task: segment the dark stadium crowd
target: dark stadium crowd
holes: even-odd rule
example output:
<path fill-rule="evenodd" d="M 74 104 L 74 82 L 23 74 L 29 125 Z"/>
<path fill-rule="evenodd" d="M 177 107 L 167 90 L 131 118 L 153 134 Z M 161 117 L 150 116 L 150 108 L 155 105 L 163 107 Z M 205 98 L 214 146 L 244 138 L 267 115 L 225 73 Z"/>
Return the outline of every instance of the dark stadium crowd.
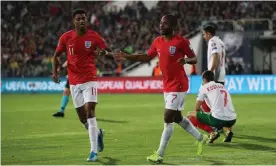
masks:
<path fill-rule="evenodd" d="M 45 1 L 11 2 L 6 1 L 1 3 L 2 16 L 1 21 L 1 27 L 2 31 L 1 40 L 1 71 L 2 77 L 17 77 L 48 76 L 51 72 L 51 57 L 54 52 L 60 36 L 65 32 L 72 28 L 72 20 L 71 15 L 73 10 L 77 8 L 82 8 L 87 9 L 89 28 L 98 32 L 104 37 L 107 42 L 109 47 L 114 51 L 122 50 L 128 53 L 143 52 L 149 48 L 152 41 L 159 34 L 159 23 L 161 16 L 167 13 L 172 13 L 178 17 L 178 27 L 177 32 L 183 36 L 199 28 L 204 21 L 215 20 L 223 20 L 247 18 L 276 18 L 276 13 L 271 6 L 276 5 L 276 2 L 226 2 L 199 2 L 185 1 L 169 2 L 161 1 L 157 3 L 156 7 L 149 9 L 145 6 L 143 2 L 128 2 L 123 10 L 114 6 L 108 11 L 106 5 L 111 2 L 96 1 L 87 2 L 75 1 L 71 2 L 61 1 Z M 118 66 L 113 59 L 105 57 L 97 57 L 97 68 L 101 71 L 115 72 Z M 233 30 L 232 24 L 224 23 L 226 24 L 219 24 L 218 28 L 222 30 Z M 264 29 L 266 25 L 261 24 L 254 27 L 255 28 Z M 124 68 L 133 62 L 126 62 L 121 66 Z M 253 28 L 250 24 L 244 28 Z M 65 53 L 62 60 L 65 60 Z"/>

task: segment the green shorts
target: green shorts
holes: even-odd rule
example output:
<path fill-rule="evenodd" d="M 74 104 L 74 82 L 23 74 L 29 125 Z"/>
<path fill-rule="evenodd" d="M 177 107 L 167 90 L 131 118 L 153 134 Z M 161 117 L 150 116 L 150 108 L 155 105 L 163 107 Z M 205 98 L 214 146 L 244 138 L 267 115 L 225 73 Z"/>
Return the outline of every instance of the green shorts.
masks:
<path fill-rule="evenodd" d="M 236 119 L 234 120 L 227 121 L 214 118 L 211 114 L 202 112 L 203 111 L 198 111 L 200 112 L 197 112 L 196 116 L 198 120 L 202 123 L 206 124 L 210 126 L 218 128 L 227 127 L 231 127 L 236 123 Z"/>

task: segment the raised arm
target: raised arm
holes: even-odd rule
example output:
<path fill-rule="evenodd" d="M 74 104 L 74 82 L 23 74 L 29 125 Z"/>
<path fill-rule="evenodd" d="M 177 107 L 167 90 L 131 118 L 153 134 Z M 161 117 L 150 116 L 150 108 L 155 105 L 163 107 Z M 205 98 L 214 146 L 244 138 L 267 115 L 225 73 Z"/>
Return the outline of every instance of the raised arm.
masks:
<path fill-rule="evenodd" d="M 114 57 L 116 61 L 125 60 L 138 61 L 143 62 L 147 62 L 152 60 L 158 53 L 156 47 L 156 43 L 157 39 L 155 39 L 151 45 L 151 46 L 147 53 L 137 54 L 129 55 L 121 51 L 117 53 L 114 54 Z"/>
<path fill-rule="evenodd" d="M 139 54 L 129 55 L 121 51 L 119 52 L 114 54 L 114 57 L 116 61 L 125 60 L 138 61 L 143 62 L 147 62 L 153 59 L 152 58 L 152 57 L 146 54 Z"/>

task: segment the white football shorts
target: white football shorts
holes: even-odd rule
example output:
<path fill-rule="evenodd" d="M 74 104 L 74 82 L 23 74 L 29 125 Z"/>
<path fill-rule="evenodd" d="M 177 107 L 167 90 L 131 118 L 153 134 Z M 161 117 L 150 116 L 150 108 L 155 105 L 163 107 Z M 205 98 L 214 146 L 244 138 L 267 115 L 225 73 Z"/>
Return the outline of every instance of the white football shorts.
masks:
<path fill-rule="evenodd" d="M 87 82 L 82 84 L 72 85 L 70 85 L 70 89 L 74 106 L 76 108 L 78 108 L 82 106 L 86 103 L 89 102 L 93 102 L 97 103 L 98 102 L 97 97 L 97 81 L 89 81 L 91 82 Z"/>
<path fill-rule="evenodd" d="M 186 93 L 187 92 L 164 92 L 165 108 L 167 109 L 180 111 L 184 110 L 185 97 Z"/>

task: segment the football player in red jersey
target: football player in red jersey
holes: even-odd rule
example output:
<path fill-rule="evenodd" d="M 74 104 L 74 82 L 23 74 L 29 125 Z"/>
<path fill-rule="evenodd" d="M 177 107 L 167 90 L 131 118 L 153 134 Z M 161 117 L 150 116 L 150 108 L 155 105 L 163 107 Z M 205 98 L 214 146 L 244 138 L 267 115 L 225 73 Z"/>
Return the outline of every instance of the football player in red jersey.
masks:
<path fill-rule="evenodd" d="M 105 40 L 97 33 L 91 30 L 87 30 L 87 19 L 86 12 L 81 9 L 76 9 L 73 13 L 73 21 L 75 29 L 69 31 L 65 33 L 60 37 L 59 42 L 53 57 L 53 73 L 52 78 L 57 84 L 59 81 L 59 72 L 60 64 L 58 58 L 64 50 L 66 51 L 68 64 L 67 65 L 68 76 L 73 103 L 77 111 L 80 120 L 88 129 L 89 136 L 91 147 L 90 154 L 86 161 L 97 161 L 97 151 L 103 151 L 103 132 L 100 128 L 99 130 L 98 127 L 95 115 L 95 110 L 97 102 L 97 71 L 95 63 L 95 52 L 97 48 L 101 49 L 98 55 L 114 56 L 109 51 L 110 51 L 107 47 Z"/>
<path fill-rule="evenodd" d="M 114 57 L 116 61 L 125 60 L 143 61 L 144 62 L 149 61 L 158 55 L 159 60 L 159 64 L 162 72 L 163 78 L 163 87 L 165 103 L 164 122 L 164 129 L 161 138 L 159 149 L 152 155 L 146 158 L 148 160 L 157 163 L 161 163 L 163 160 L 164 152 L 167 145 L 172 134 L 174 127 L 174 122 L 178 124 L 185 130 L 193 136 L 198 142 L 197 144 L 198 148 L 197 153 L 198 155 L 202 153 L 202 146 L 208 139 L 208 135 L 202 135 L 192 124 L 187 117 L 182 116 L 181 112 L 184 108 L 185 96 L 189 86 L 188 85 L 189 83 L 188 78 L 184 70 L 184 64 L 193 64 L 197 63 L 197 59 L 190 45 L 190 41 L 174 33 L 174 29 L 177 25 L 177 20 L 175 16 L 169 14 L 162 17 L 160 24 L 160 33 L 161 35 L 154 40 L 150 48 L 146 54 L 129 55 L 122 52 L 118 53 L 115 53 Z"/>

